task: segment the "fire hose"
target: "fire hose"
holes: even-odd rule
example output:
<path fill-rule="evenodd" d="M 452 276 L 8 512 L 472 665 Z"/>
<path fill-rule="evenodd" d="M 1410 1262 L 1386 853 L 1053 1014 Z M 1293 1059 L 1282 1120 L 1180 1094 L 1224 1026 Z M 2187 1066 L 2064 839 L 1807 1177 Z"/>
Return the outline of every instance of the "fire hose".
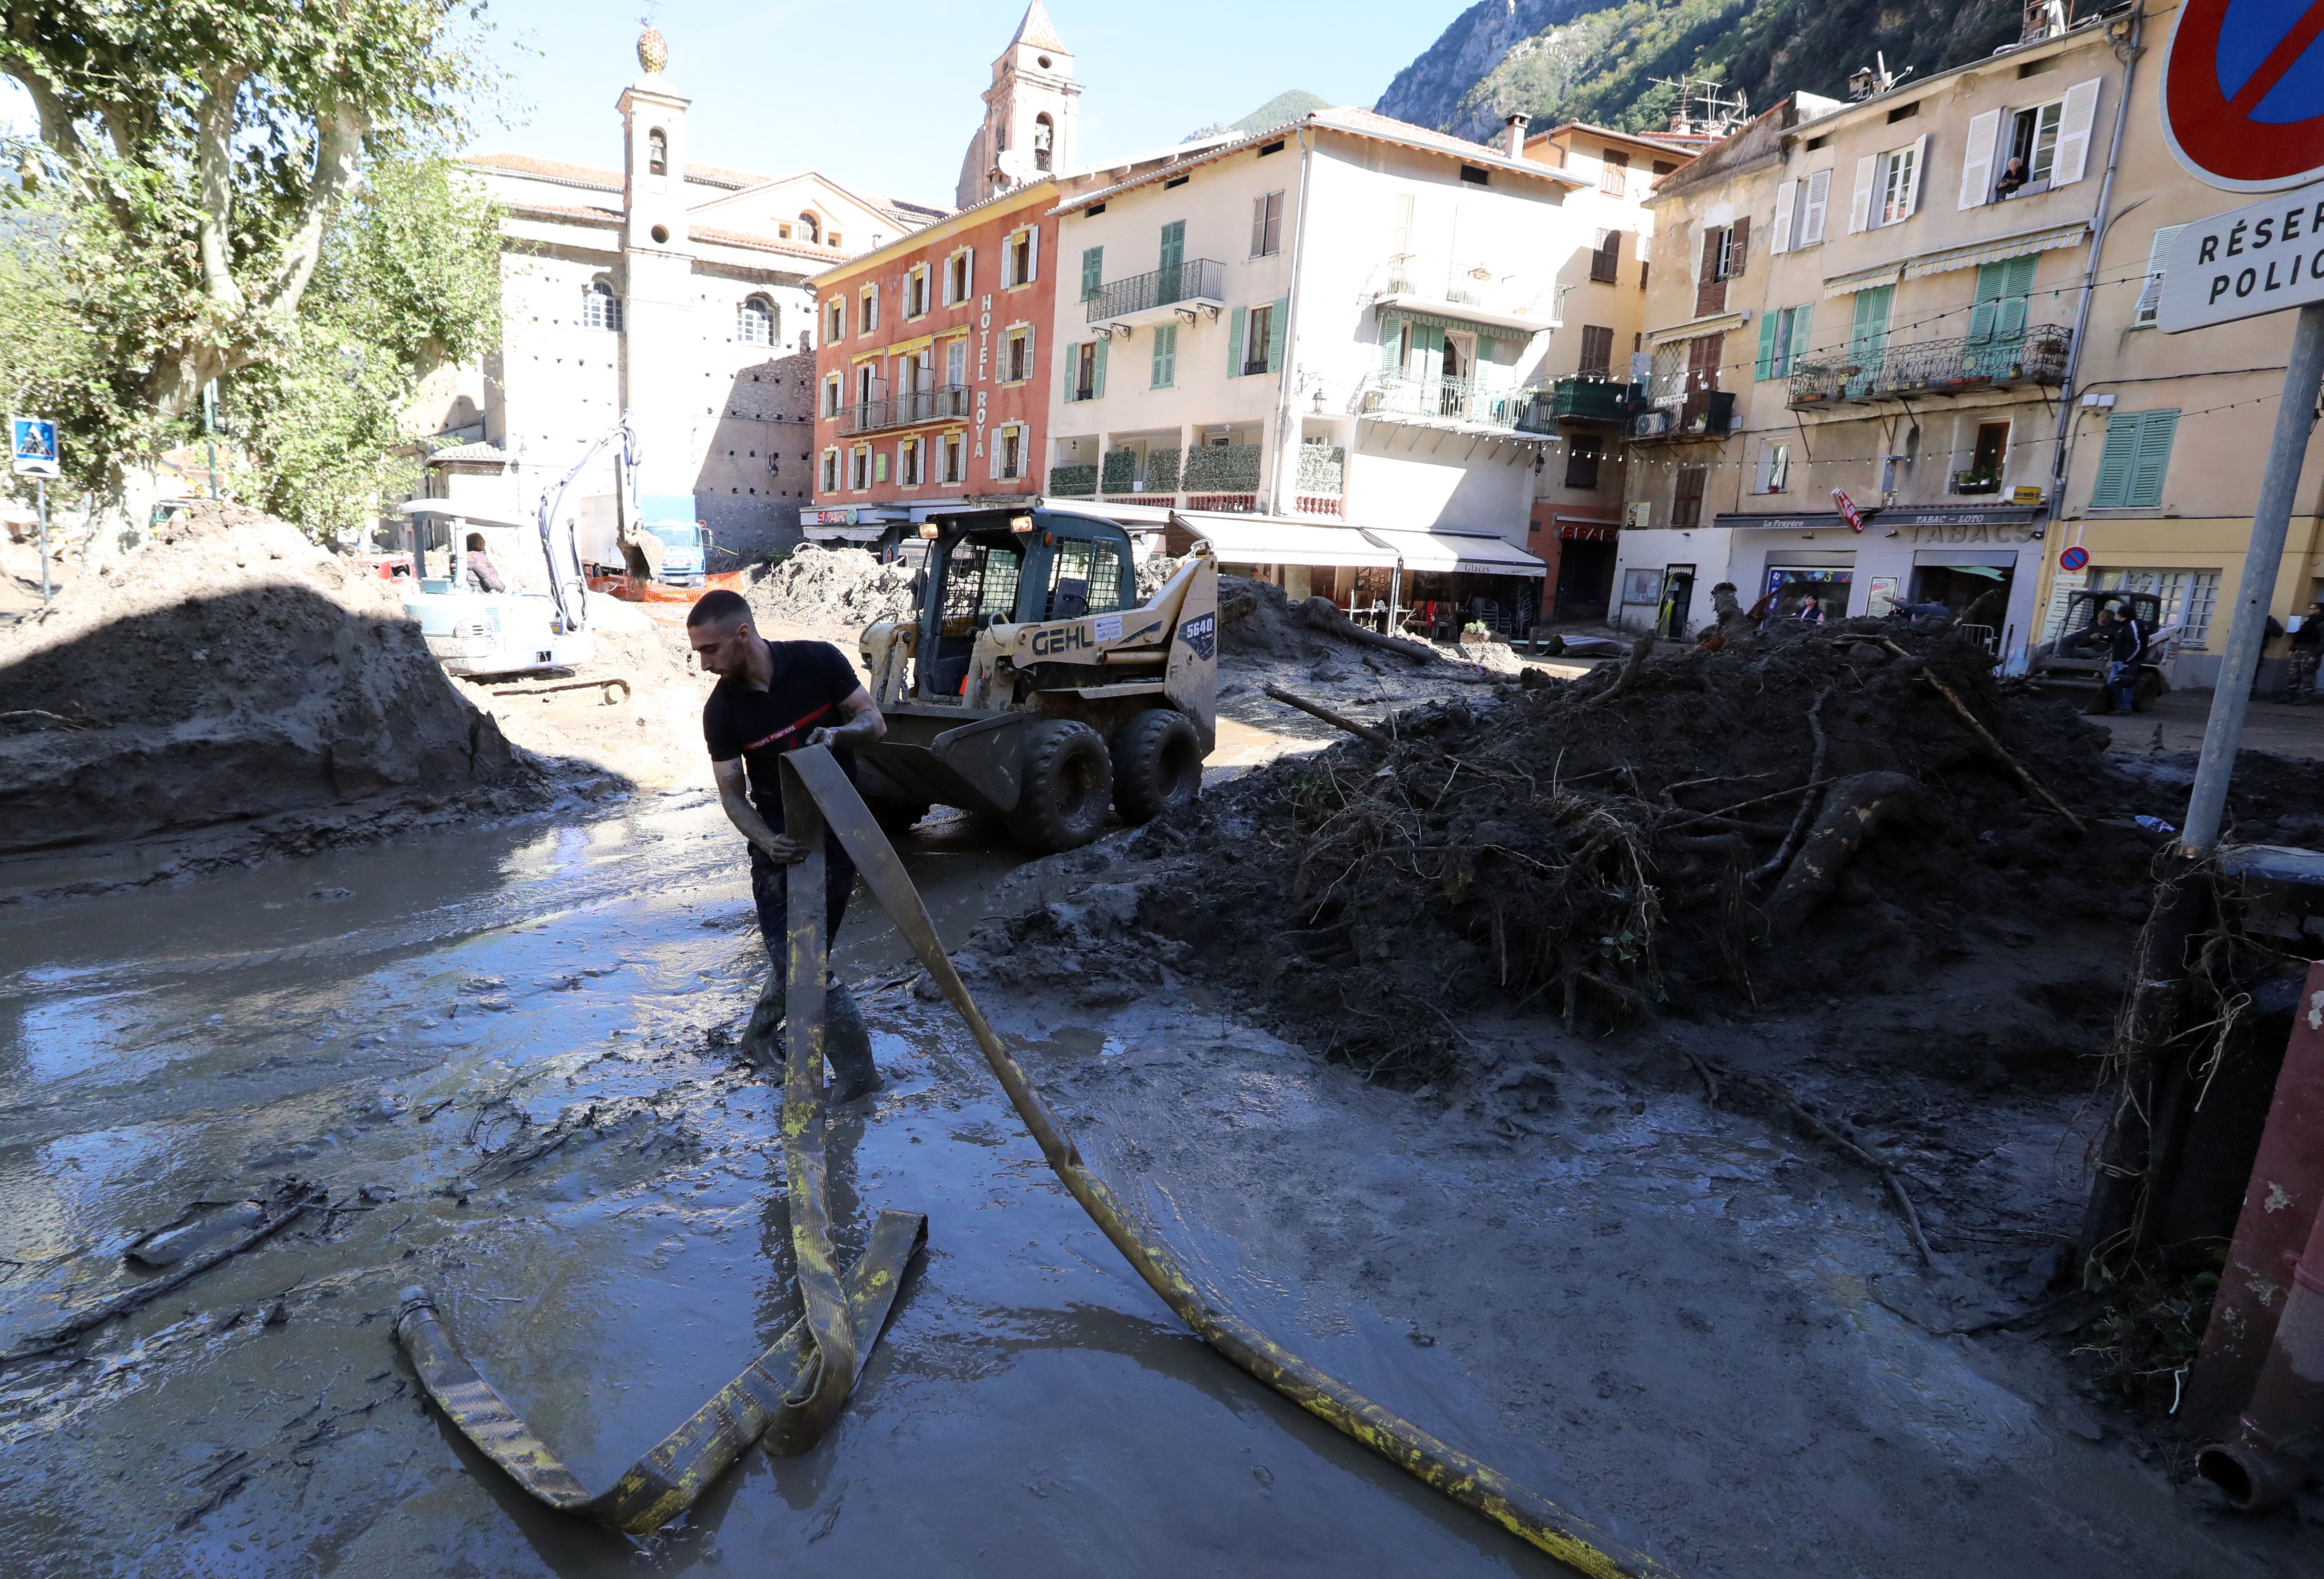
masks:
<path fill-rule="evenodd" d="M 920 963 L 961 1016 L 1054 1173 L 1141 1279 L 1197 1336 L 1263 1382 L 1439 1492 L 1594 1579 L 1674 1579 L 1671 1570 L 1327 1375 L 1207 1299 L 1168 1250 L 1140 1236 L 1104 1180 L 1092 1170 L 977 1006 L 939 942 L 924 904 L 866 805 L 826 748 L 813 746 L 785 755 L 780 770 L 787 833 L 811 853 L 789 869 L 784 1140 L 805 1316 L 779 1344 L 601 1498 L 592 1500 L 455 1351 L 425 1303 L 397 1323 L 429 1391 L 462 1430 L 540 1500 L 636 1530 L 653 1529 L 684 1509 L 748 1443 L 725 1446 L 752 1424 L 769 1433 L 770 1451 L 798 1452 L 837 1414 L 893 1300 L 894 1277 L 885 1279 L 885 1298 L 858 1304 L 865 1282 L 880 1282 L 878 1233 L 843 1296 L 831 1267 L 820 1138 L 825 940 L 822 936 L 825 831 L 834 833 Z M 792 1390 L 776 1399 L 772 1374 L 795 1377 Z M 749 1407 L 721 1414 L 722 1401 L 739 1392 Z M 433 1343 L 434 1364 L 420 1363 L 422 1345 Z M 633 1477 L 641 1487 L 622 1500 Z"/>

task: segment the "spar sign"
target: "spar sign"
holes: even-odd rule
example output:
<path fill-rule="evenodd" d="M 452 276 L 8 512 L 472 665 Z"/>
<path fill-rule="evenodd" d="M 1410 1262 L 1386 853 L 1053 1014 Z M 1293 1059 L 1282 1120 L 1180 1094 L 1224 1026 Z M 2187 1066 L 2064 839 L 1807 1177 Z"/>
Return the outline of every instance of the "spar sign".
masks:
<path fill-rule="evenodd" d="M 2162 101 L 2164 133 L 2174 153 L 2190 172 L 2208 184 L 2232 190 L 2275 190 L 2324 178 L 2324 0 L 2184 0 L 2165 61 Z"/>

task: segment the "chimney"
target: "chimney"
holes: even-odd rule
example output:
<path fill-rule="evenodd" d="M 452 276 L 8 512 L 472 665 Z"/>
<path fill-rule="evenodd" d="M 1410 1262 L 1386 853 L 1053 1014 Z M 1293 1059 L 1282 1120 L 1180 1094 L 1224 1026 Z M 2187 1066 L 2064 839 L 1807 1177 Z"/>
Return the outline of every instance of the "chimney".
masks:
<path fill-rule="evenodd" d="M 1523 159 L 1526 129 L 1529 125 L 1531 117 L 1522 112 L 1514 112 L 1505 115 L 1507 156 L 1514 161 Z"/>

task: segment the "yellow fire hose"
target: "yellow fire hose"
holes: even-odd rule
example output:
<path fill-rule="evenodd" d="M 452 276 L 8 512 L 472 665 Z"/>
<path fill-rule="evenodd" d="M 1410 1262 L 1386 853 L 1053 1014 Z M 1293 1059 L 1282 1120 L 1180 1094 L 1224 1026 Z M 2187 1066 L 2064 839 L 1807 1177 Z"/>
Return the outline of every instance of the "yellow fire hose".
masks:
<path fill-rule="evenodd" d="M 1052 1170 L 1137 1272 L 1185 1324 L 1206 1342 L 1264 1382 L 1456 1501 L 1486 1516 L 1541 1549 L 1596 1579 L 1676 1579 L 1670 1569 L 1628 1548 L 1552 1501 L 1450 1446 L 1287 1352 L 1249 1324 L 1210 1305 L 1167 1250 L 1142 1240 L 1122 1214 L 1106 1183 L 1087 1167 L 1023 1070 L 980 1012 L 939 942 L 921 898 L 859 794 L 826 749 L 807 747 L 782 757 L 786 822 L 801 830 L 796 809 L 811 802 L 818 810 L 813 836 L 792 832 L 819 853 L 825 820 L 913 951 L 964 1020 Z M 821 959 L 807 972 L 795 950 L 789 966 L 794 1024 L 803 981 L 812 981 L 816 1008 L 821 1001 Z M 790 906 L 795 943 L 802 904 L 794 886 Z"/>
<path fill-rule="evenodd" d="M 794 1237 L 806 1314 L 778 1344 L 603 1494 L 593 1498 L 456 1351 L 423 1290 L 408 1290 L 396 1328 L 429 1393 L 466 1436 L 543 1503 L 642 1534 L 678 1516 L 762 1431 L 772 1452 L 798 1452 L 825 1429 L 844 1403 L 892 1308 L 900 1271 L 925 1240 L 925 1217 L 885 1211 L 844 1293 L 833 1271 L 822 1149 L 824 832 L 835 833 L 913 951 L 964 1021 L 1052 1170 L 1150 1289 L 1200 1337 L 1264 1382 L 1438 1491 L 1594 1579 L 1677 1579 L 1672 1571 L 1323 1373 L 1239 1318 L 1211 1305 L 1167 1251 L 1140 1238 L 982 1014 L 940 945 L 924 904 L 872 814 L 826 748 L 797 749 L 781 758 L 786 830 L 812 853 L 789 869 L 783 1130 Z"/>

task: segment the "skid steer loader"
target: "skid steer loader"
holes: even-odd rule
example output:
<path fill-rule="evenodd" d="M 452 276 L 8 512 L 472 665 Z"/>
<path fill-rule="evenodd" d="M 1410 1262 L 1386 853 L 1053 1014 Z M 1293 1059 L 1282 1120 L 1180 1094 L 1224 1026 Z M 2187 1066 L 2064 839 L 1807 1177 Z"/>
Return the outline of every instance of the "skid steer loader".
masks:
<path fill-rule="evenodd" d="M 1214 745 L 1218 572 L 1204 545 L 1148 601 L 1138 601 L 1130 542 L 1120 525 L 1096 515 L 1047 506 L 1033 510 L 967 510 L 936 518 L 918 528 L 927 549 L 918 615 L 873 623 L 860 638 L 871 690 L 889 725 L 884 740 L 856 751 L 860 791 L 891 831 L 908 827 L 937 803 L 1001 815 L 1017 844 L 1040 854 L 1077 847 L 1101 834 L 1110 804 L 1130 823 L 1142 822 L 1199 794 L 1203 762 Z"/>

